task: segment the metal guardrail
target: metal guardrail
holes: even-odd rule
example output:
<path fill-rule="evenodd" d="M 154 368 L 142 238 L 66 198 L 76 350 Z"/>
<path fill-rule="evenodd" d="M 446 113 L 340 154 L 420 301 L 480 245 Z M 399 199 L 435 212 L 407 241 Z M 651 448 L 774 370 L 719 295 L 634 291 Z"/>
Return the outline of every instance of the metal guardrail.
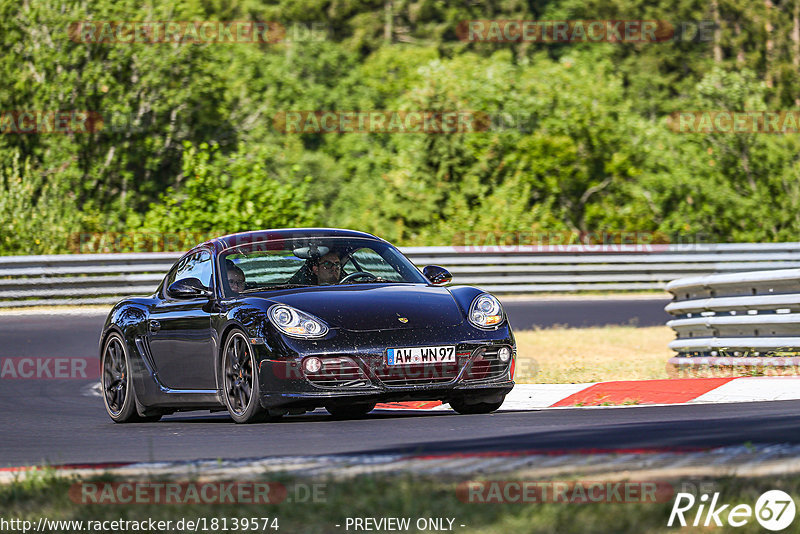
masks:
<path fill-rule="evenodd" d="M 785 356 L 790 365 L 797 365 L 796 359 L 788 358 L 800 353 L 800 268 L 713 275 L 684 278 L 670 282 L 665 288 L 675 297 L 664 309 L 677 318 L 666 323 L 676 331 L 677 338 L 668 346 L 678 353 L 679 361 L 673 358 L 672 363 L 685 364 L 698 360 L 691 357 L 711 357 L 708 363 L 720 366 L 720 358 L 742 358 L 731 362 L 737 365 L 751 365 L 763 360 L 748 361 L 754 357 Z"/>
<path fill-rule="evenodd" d="M 496 293 L 663 290 L 669 281 L 685 276 L 773 269 L 800 268 L 800 243 L 752 244 L 645 245 L 623 245 L 487 246 L 409 247 L 401 249 L 416 265 L 441 264 L 453 273 L 453 283 L 475 285 Z M 180 253 L 127 253 L 123 254 L 89 254 L 0 257 L 0 307 L 72 304 L 107 304 L 116 302 L 121 296 L 151 294 Z"/>

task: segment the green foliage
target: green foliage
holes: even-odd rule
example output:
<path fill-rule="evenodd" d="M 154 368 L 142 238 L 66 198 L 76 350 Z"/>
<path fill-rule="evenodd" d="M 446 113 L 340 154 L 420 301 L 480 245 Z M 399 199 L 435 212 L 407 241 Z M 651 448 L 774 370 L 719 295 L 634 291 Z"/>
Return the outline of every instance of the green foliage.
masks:
<path fill-rule="evenodd" d="M 800 230 L 800 221 L 797 210 L 800 188 L 798 158 L 800 142 L 796 136 L 755 133 L 728 134 L 713 133 L 709 134 L 686 134 L 665 136 L 658 147 L 662 166 L 635 185 L 635 196 L 646 201 L 636 203 L 641 210 L 641 216 L 651 218 L 664 233 L 701 233 L 712 241 L 795 241 Z M 696 86 L 694 99 L 688 109 L 707 110 L 764 110 L 764 84 L 756 80 L 752 72 L 733 73 L 714 69 Z"/>
<path fill-rule="evenodd" d="M 12 251 L 18 254 L 42 254 L 59 252 L 67 248 L 70 239 L 74 237 L 80 226 L 81 215 L 76 206 L 74 195 L 60 181 L 50 179 L 47 173 L 33 165 L 29 159 L 21 162 L 19 152 L 13 152 L 8 159 L 0 160 L 0 232 L 0 250 Z"/>
<path fill-rule="evenodd" d="M 630 110 L 620 80 L 607 62 L 591 62 L 582 58 L 554 61 L 540 55 L 523 65 L 516 65 L 508 52 L 499 52 L 488 58 L 466 54 L 450 60 L 434 59 L 418 70 L 424 75 L 391 105 L 391 109 L 476 110 L 500 118 L 488 131 L 450 135 L 395 135 L 371 151 L 391 154 L 380 181 L 365 176 L 380 188 L 365 181 L 354 187 L 365 193 L 357 204 L 344 211 L 343 222 L 383 233 L 392 239 L 412 243 L 449 242 L 461 231 L 588 230 L 609 225 L 608 206 L 613 206 L 647 163 L 646 149 L 652 127 Z M 625 230 L 624 222 L 610 229 Z"/>
<path fill-rule="evenodd" d="M 370 231 L 402 244 L 432 245 L 452 243 L 462 232 L 660 232 L 668 235 L 698 233 L 714 241 L 796 240 L 800 226 L 799 140 L 793 135 L 741 134 L 684 134 L 671 131 L 666 116 L 676 110 L 784 110 L 800 106 L 800 37 L 792 30 L 800 15 L 800 2 L 744 2 L 564 0 L 537 5 L 516 0 L 459 4 L 427 0 L 358 1 L 332 2 L 328 0 L 149 1 L 144 6 L 133 0 L 78 2 L 0 0 L 0 110 L 86 110 L 103 115 L 102 128 L 85 134 L 0 134 L 0 254 L 70 251 L 70 237 L 85 232 L 227 232 L 274 226 L 341 226 Z M 459 23 L 476 19 L 605 19 L 666 20 L 675 24 L 675 39 L 661 43 L 468 43 L 459 39 Z M 87 20 L 256 20 L 280 22 L 288 31 L 282 43 L 197 44 L 88 43 L 70 38 L 70 24 Z M 495 118 L 489 131 L 449 134 L 332 133 L 324 134 L 284 134 L 273 126 L 276 114 L 294 110 L 474 111 Z M 700 21 L 717 21 L 719 30 L 697 34 Z"/>
<path fill-rule="evenodd" d="M 298 185 L 284 184 L 275 179 L 265 178 L 268 174 L 264 161 L 245 153 L 239 152 L 226 156 L 220 153 L 217 146 L 203 143 L 197 148 L 186 142 L 183 160 L 183 176 L 187 178 L 178 192 L 170 186 L 160 199 L 160 203 L 153 204 L 144 217 L 143 228 L 149 232 L 174 233 L 187 228 L 193 231 L 210 234 L 225 234 L 261 228 L 302 227 L 313 223 L 318 207 L 307 206 L 306 199 L 310 176 Z"/>

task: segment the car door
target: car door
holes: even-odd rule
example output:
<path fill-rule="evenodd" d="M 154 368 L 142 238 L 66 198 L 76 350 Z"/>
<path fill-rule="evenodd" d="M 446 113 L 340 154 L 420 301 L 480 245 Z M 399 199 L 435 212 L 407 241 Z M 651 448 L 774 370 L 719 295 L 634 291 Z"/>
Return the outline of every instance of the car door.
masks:
<path fill-rule="evenodd" d="M 168 294 L 167 289 L 174 282 L 188 278 L 196 278 L 207 288 L 212 288 L 213 268 L 210 250 L 200 249 L 186 255 L 175 264 L 167 277 L 158 303 L 151 308 L 147 327 L 150 346 L 159 381 L 170 389 L 193 390 L 216 390 L 216 385 L 210 311 L 211 303 L 207 297 L 195 298 L 174 298 Z"/>

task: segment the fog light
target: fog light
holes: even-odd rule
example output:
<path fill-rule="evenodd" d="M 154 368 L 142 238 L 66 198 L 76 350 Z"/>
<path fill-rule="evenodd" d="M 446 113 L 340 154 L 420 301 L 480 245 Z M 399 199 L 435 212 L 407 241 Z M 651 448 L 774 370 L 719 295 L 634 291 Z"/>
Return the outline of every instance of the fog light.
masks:
<path fill-rule="evenodd" d="M 504 363 L 508 362 L 511 356 L 511 349 L 508 347 L 501 347 L 498 352 L 497 355 L 500 361 Z"/>
<path fill-rule="evenodd" d="M 309 357 L 304 360 L 303 363 L 304 368 L 307 373 L 315 373 L 319 371 L 322 367 L 322 363 L 320 359 L 316 357 Z"/>

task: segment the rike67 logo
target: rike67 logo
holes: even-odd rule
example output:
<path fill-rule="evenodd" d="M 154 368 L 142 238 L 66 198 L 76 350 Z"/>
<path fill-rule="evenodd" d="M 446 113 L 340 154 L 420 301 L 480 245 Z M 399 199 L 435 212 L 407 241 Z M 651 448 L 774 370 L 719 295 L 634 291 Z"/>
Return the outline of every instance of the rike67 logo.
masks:
<path fill-rule="evenodd" d="M 793 522 L 796 512 L 796 505 L 791 496 L 780 490 L 770 490 L 760 495 L 753 508 L 748 504 L 721 504 L 720 499 L 720 493 L 716 492 L 711 496 L 704 492 L 698 499 L 692 493 L 677 493 L 668 521 L 667 526 L 710 526 L 722 527 L 726 524 L 733 527 L 740 527 L 746 525 L 754 519 L 764 528 L 771 531 L 779 531 L 785 529 Z"/>

